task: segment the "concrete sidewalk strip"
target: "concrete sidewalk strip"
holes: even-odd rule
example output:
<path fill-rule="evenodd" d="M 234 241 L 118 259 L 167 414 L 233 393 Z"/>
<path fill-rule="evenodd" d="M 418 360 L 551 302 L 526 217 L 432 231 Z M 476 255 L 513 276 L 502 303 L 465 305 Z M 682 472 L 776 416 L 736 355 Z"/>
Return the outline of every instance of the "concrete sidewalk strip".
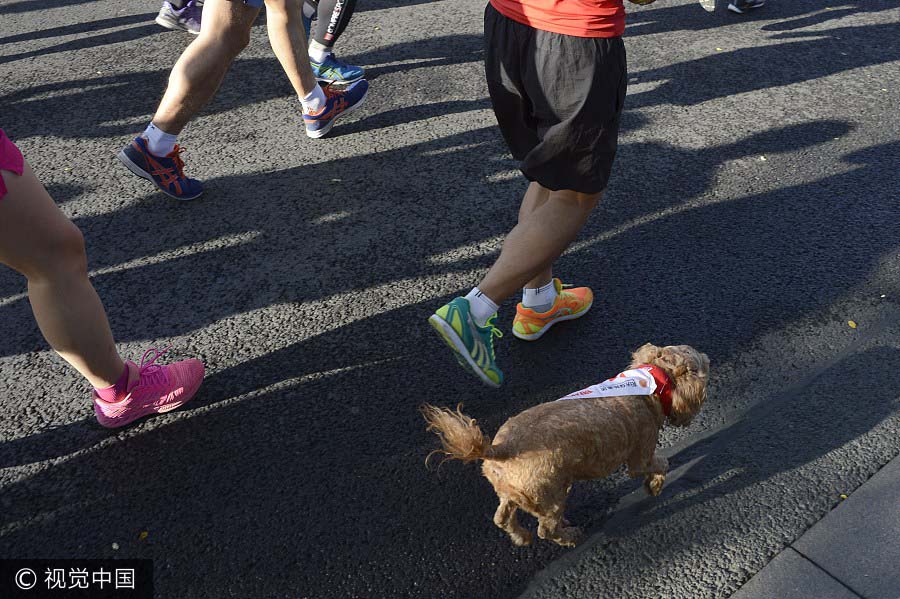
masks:
<path fill-rule="evenodd" d="M 789 547 L 777 556 L 730 599 L 858 599 L 858 595 L 852 592 L 826 572 Z"/>
<path fill-rule="evenodd" d="M 780 598 L 789 599 L 863 597 L 867 599 L 900 599 L 900 498 L 900 455 L 891 461 L 851 495 L 775 558 L 734 595 L 731 599 Z"/>
<path fill-rule="evenodd" d="M 867 599 L 900 599 L 900 455 L 890 462 L 861 487 L 793 544 L 796 549 L 826 570 L 833 576 Z"/>

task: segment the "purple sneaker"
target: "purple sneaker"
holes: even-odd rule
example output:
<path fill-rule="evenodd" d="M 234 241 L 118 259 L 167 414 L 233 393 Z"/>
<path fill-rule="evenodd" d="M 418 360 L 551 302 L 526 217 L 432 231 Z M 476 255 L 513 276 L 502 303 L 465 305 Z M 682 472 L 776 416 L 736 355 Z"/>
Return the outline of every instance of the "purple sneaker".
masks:
<path fill-rule="evenodd" d="M 167 1 L 163 3 L 158 15 L 155 20 L 157 24 L 171 30 L 181 29 L 195 35 L 200 33 L 201 26 L 202 4 L 194 0 L 190 0 L 180 9 L 175 9 L 171 3 Z"/>

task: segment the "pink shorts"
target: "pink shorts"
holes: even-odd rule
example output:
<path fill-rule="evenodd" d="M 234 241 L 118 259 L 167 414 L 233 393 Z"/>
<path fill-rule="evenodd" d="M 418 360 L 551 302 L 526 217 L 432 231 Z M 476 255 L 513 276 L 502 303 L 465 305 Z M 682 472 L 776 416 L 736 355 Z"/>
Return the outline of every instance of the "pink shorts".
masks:
<path fill-rule="evenodd" d="M 0 170 L 4 170 L 9 171 L 21 176 L 24 169 L 24 159 L 22 154 L 17 147 L 5 134 L 0 128 Z M 0 177 L 0 200 L 6 195 L 7 189 L 3 181 L 2 177 Z"/>

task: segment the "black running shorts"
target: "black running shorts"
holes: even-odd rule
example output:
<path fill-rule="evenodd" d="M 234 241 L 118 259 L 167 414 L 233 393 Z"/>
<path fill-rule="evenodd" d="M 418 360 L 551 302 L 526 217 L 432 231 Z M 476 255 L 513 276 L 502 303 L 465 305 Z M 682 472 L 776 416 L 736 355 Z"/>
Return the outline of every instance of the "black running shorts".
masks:
<path fill-rule="evenodd" d="M 490 97 L 502 133 L 514 157 L 521 162 L 520 168 L 526 178 L 552 190 L 572 190 L 584 193 L 596 193 L 606 189 L 616 152 L 619 123 L 627 86 L 626 52 L 621 37 L 603 38 L 584 38 L 538 30 L 505 17 L 488 4 L 485 13 L 485 68 Z"/>

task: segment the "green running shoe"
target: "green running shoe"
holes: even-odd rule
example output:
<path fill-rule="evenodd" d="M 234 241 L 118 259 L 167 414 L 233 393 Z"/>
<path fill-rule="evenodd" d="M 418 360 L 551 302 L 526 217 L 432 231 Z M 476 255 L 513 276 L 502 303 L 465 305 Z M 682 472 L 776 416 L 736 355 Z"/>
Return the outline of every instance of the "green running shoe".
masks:
<path fill-rule="evenodd" d="M 472 371 L 487 384 L 493 387 L 499 387 L 503 381 L 503 373 L 496 367 L 493 343 L 494 336 L 502 338 L 502 332 L 494 325 L 496 314 L 489 318 L 484 328 L 477 326 L 471 318 L 469 301 L 463 297 L 458 297 L 436 311 L 429 319 L 430 324 L 453 351 L 458 362 L 464 367 Z"/>

